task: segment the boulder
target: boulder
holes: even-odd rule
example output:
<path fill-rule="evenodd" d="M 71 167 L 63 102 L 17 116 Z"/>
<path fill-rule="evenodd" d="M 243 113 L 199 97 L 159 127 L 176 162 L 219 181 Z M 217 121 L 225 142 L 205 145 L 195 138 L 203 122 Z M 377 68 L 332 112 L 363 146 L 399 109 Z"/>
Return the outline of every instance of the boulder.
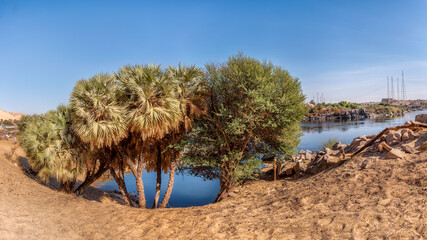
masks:
<path fill-rule="evenodd" d="M 424 142 L 424 143 L 420 145 L 417 149 L 418 151 L 422 151 L 426 149 L 427 149 L 427 142 Z"/>
<path fill-rule="evenodd" d="M 412 130 L 408 129 L 408 135 L 410 140 L 411 140 L 416 138 L 416 136 Z"/>
<path fill-rule="evenodd" d="M 310 162 L 313 157 L 312 152 L 308 150 L 305 152 L 305 160 L 310 160 Z"/>
<path fill-rule="evenodd" d="M 300 169 L 300 166 L 298 162 L 292 162 L 288 163 L 282 168 L 280 172 L 281 172 L 279 176 L 281 177 L 285 177 L 295 175 L 293 174 L 299 173 Z"/>
<path fill-rule="evenodd" d="M 334 165 L 342 161 L 341 160 L 339 157 L 329 156 L 326 161 L 326 164 L 329 165 Z"/>
<path fill-rule="evenodd" d="M 339 154 L 340 152 L 340 150 L 332 150 L 328 148 L 327 149 L 326 147 L 325 152 L 327 155 L 331 155 L 335 156 Z"/>
<path fill-rule="evenodd" d="M 338 150 L 342 148 L 342 143 L 338 141 L 339 142 L 335 143 L 332 147 L 332 150 Z"/>
<path fill-rule="evenodd" d="M 404 133 L 403 133 L 401 138 L 402 142 L 404 142 L 410 139 L 409 136 L 410 135 L 406 132 Z"/>
<path fill-rule="evenodd" d="M 363 141 L 367 141 L 368 140 L 367 136 L 363 135 L 359 136 L 358 139 L 361 139 Z"/>
<path fill-rule="evenodd" d="M 378 134 L 372 134 L 367 136 L 366 135 L 367 139 L 371 139 L 377 135 Z"/>
<path fill-rule="evenodd" d="M 390 131 L 386 136 L 385 140 L 388 145 L 393 145 L 398 144 L 401 140 L 401 133 L 396 131 Z"/>
<path fill-rule="evenodd" d="M 405 153 L 397 149 L 393 149 L 395 148 L 392 149 L 386 154 L 385 159 L 391 159 L 404 158 Z"/>
<path fill-rule="evenodd" d="M 321 165 L 319 166 L 326 165 L 328 164 L 328 160 L 330 157 L 330 155 L 326 154 L 324 155 L 317 155 L 316 157 L 316 161 L 314 163 L 317 165 Z"/>
<path fill-rule="evenodd" d="M 384 142 L 381 142 L 377 147 L 380 152 L 384 150 L 390 151 L 391 149 L 392 151 L 392 147 L 391 147 Z"/>
<path fill-rule="evenodd" d="M 352 143 L 348 146 L 347 147 L 346 153 L 347 151 L 347 153 L 351 153 L 356 151 L 362 147 L 367 141 L 363 140 L 359 138 L 357 138 L 352 141 Z"/>
<path fill-rule="evenodd" d="M 407 153 L 413 154 L 417 152 L 416 151 L 415 148 L 412 147 L 408 145 L 404 145 L 402 146 L 402 150 L 403 150 Z"/>
<path fill-rule="evenodd" d="M 415 120 L 415 121 L 423 123 L 427 123 L 427 114 L 419 114 L 421 115 L 416 115 Z"/>

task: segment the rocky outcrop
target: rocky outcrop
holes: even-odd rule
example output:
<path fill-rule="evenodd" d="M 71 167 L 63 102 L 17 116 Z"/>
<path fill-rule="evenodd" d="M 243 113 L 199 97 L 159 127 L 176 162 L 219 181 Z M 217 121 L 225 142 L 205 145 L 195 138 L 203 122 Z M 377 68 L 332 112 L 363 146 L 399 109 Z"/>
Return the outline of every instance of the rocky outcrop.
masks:
<path fill-rule="evenodd" d="M 423 123 L 427 123 L 427 114 L 419 114 L 421 115 L 416 115 L 415 120 L 415 121 Z"/>
<path fill-rule="evenodd" d="M 345 121 L 350 120 L 354 120 L 370 118 L 377 115 L 368 113 L 365 109 L 361 108 L 362 109 L 354 109 L 341 112 L 332 112 L 319 114 L 311 115 L 306 116 L 303 121 L 307 121 L 311 122 L 316 121 L 340 120 L 344 120 Z"/>
<path fill-rule="evenodd" d="M 417 154 L 421 151 L 427 151 L 427 129 L 424 127 L 410 127 L 413 122 L 410 122 L 409 125 L 399 126 L 405 128 L 397 130 L 385 132 L 385 134 L 378 138 L 376 134 L 366 136 L 364 135 L 357 137 L 348 145 L 337 142 L 331 149 L 327 148 L 322 151 L 300 151 L 297 156 L 293 157 L 290 162 L 284 163 L 278 170 L 279 177 L 289 177 L 295 175 L 314 174 L 324 170 L 332 166 L 337 166 L 349 159 L 357 152 L 366 151 L 368 155 L 363 155 L 368 158 L 362 162 L 361 168 L 365 169 L 371 162 L 368 157 L 377 156 L 384 159 L 405 159 L 408 154 Z M 375 138 L 374 144 L 370 143 Z"/>

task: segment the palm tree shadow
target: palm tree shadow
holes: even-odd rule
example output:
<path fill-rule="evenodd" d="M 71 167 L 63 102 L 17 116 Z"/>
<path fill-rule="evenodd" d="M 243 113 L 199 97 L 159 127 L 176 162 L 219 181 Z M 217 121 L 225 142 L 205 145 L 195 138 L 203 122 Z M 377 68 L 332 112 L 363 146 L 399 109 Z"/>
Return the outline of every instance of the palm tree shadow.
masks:
<path fill-rule="evenodd" d="M 122 199 L 120 194 L 118 194 L 114 191 L 110 191 L 98 189 L 90 185 L 81 195 L 77 196 L 72 193 L 69 195 L 73 195 L 77 198 L 78 196 L 91 201 L 101 202 L 106 201 L 115 202 L 122 205 L 125 205 L 124 200 Z M 21 156 L 18 159 L 19 164 L 18 165 L 21 169 L 24 175 L 40 184 L 53 190 L 60 191 L 60 184 L 55 178 L 51 177 L 49 178 L 49 182 L 45 182 L 40 180 L 37 176 L 37 172 L 33 171 L 31 168 L 27 158 Z M 77 187 L 83 182 L 81 181 L 77 181 L 76 186 Z"/>

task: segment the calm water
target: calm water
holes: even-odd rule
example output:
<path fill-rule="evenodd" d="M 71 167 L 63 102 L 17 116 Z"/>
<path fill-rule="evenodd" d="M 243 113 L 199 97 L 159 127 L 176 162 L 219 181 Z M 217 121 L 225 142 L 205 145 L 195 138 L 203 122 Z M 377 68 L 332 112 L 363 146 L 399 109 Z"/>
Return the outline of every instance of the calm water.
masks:
<path fill-rule="evenodd" d="M 391 119 L 370 119 L 355 121 L 332 122 L 312 123 L 301 123 L 304 133 L 301 139 L 301 143 L 298 150 L 302 149 L 317 150 L 321 146 L 321 141 L 325 141 L 331 138 L 335 138 L 344 143 L 350 143 L 353 138 L 362 135 L 368 135 L 378 133 L 387 127 L 401 125 L 410 120 L 414 120 L 417 114 L 427 113 L 427 110 L 408 113 L 402 117 Z M 181 207 L 200 206 L 212 203 L 220 189 L 218 180 L 210 181 L 205 181 L 200 178 L 184 174 L 177 174 L 175 177 L 175 183 L 169 203 L 170 207 Z M 146 198 L 148 207 L 152 207 L 155 190 L 156 180 L 156 172 L 147 173 L 143 172 L 143 178 Z M 129 192 L 137 193 L 135 180 L 132 174 L 125 175 L 126 186 Z M 109 190 L 119 189 L 114 180 L 97 183 L 96 186 L 102 189 Z M 162 174 L 162 183 L 161 200 L 166 190 L 169 174 Z"/>
<path fill-rule="evenodd" d="M 387 127 L 402 125 L 407 121 L 414 120 L 416 115 L 427 113 L 427 109 L 422 111 L 417 111 L 408 113 L 404 116 L 391 119 L 384 118 L 368 119 L 355 121 L 351 121 L 311 123 L 303 123 L 301 124 L 304 134 L 301 138 L 301 143 L 298 150 L 303 150 L 307 149 L 312 150 L 318 150 L 321 144 L 321 141 L 326 141 L 330 138 L 335 138 L 344 143 L 348 144 L 356 137 L 362 135 L 369 135 L 378 133 Z"/>

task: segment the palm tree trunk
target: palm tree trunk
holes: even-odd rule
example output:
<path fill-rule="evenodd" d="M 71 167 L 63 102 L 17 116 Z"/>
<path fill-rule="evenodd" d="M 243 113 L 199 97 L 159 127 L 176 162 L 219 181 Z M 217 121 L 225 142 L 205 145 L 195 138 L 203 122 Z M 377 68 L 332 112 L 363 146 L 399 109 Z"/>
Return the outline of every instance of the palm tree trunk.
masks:
<path fill-rule="evenodd" d="M 139 157 L 137 163 L 134 163 L 130 158 L 126 158 L 126 160 L 134 176 L 136 181 L 136 185 L 138 193 L 138 203 L 139 207 L 144 208 L 146 208 L 146 202 L 145 197 L 144 186 L 142 178 L 143 168 L 143 161 L 141 157 Z"/>
<path fill-rule="evenodd" d="M 174 184 L 174 180 L 176 168 L 176 164 L 174 160 L 171 161 L 171 166 L 169 178 L 167 189 L 162 201 L 159 207 L 161 208 L 165 208 L 167 205 L 169 201 L 172 191 Z"/>
<path fill-rule="evenodd" d="M 157 208 L 160 195 L 161 187 L 161 165 L 162 161 L 161 150 L 160 145 L 158 145 L 157 154 L 157 163 L 156 167 L 157 171 L 157 180 L 156 187 L 155 196 L 152 208 Z"/>
<path fill-rule="evenodd" d="M 78 185 L 80 186 L 73 192 L 77 195 L 81 195 L 89 186 L 103 175 L 108 169 L 108 167 L 104 164 L 102 164 L 99 168 L 97 172 L 94 174 L 91 173 L 91 171 L 87 171 L 85 179 L 82 184 Z"/>
<path fill-rule="evenodd" d="M 129 194 L 128 194 L 125 183 L 123 175 L 123 173 L 119 173 L 121 172 L 120 169 L 118 174 L 117 174 L 113 168 L 112 166 L 110 169 L 110 171 L 113 177 L 118 185 L 119 189 L 121 192 L 126 205 L 128 206 L 132 206 L 132 205 Z"/>
<path fill-rule="evenodd" d="M 144 187 L 142 179 L 142 173 L 135 176 L 136 180 L 136 185 L 138 193 L 138 203 L 141 208 L 145 208 L 146 206 L 145 196 Z"/>

